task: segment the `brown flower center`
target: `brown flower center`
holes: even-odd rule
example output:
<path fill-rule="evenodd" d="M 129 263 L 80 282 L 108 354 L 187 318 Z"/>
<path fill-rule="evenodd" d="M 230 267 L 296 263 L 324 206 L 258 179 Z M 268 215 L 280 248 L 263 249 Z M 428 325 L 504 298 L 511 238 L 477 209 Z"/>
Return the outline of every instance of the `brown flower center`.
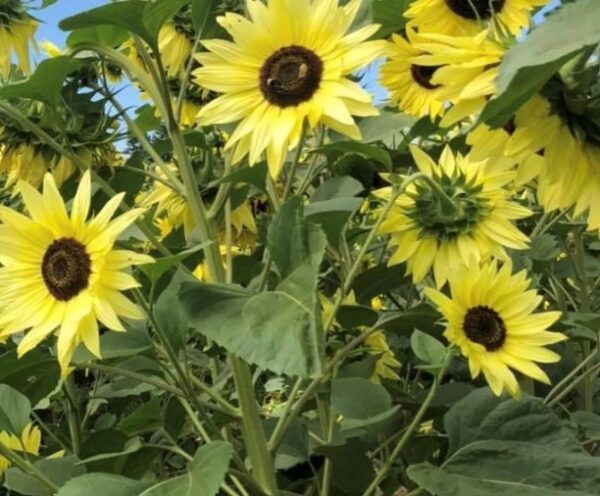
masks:
<path fill-rule="evenodd" d="M 432 84 L 431 80 L 435 72 L 440 66 L 424 66 L 413 64 L 411 66 L 411 74 L 415 82 L 416 82 L 422 87 L 426 89 L 432 90 L 437 88 L 441 85 Z"/>
<path fill-rule="evenodd" d="M 84 245 L 72 238 L 61 238 L 52 242 L 44 254 L 41 270 L 43 279 L 50 293 L 58 300 L 67 301 L 74 297 L 88 286 L 91 269 L 91 261 Z"/>
<path fill-rule="evenodd" d="M 489 307 L 480 305 L 469 309 L 465 316 L 463 324 L 463 329 L 467 337 L 472 341 L 482 345 L 489 351 L 493 351 L 501 348 L 505 341 L 506 337 L 506 327 L 504 321 L 496 311 Z"/>
<path fill-rule="evenodd" d="M 259 78 L 260 88 L 266 99 L 271 103 L 283 108 L 291 106 L 296 106 L 303 102 L 310 100 L 319 87 L 323 71 L 323 64 L 320 58 L 312 51 L 301 46 L 293 45 L 279 49 L 267 58 L 261 69 Z"/>
<path fill-rule="evenodd" d="M 456 14 L 464 18 L 472 20 L 476 20 L 479 18 L 485 20 L 490 19 L 492 15 L 501 12 L 505 4 L 505 0 L 445 0 L 446 5 Z"/>

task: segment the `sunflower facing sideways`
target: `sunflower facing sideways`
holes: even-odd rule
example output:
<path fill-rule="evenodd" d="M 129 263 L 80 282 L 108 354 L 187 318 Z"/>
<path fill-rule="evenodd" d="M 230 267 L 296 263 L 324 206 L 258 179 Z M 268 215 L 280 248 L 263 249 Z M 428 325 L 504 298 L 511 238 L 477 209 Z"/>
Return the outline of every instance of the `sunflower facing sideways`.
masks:
<path fill-rule="evenodd" d="M 395 103 L 402 112 L 417 117 L 429 115 L 432 120 L 443 112 L 444 106 L 441 85 L 433 84 L 431 80 L 438 67 L 434 66 L 423 66 L 412 63 L 412 58 L 425 53 L 413 46 L 413 41 L 418 35 L 409 28 L 406 33 L 408 39 L 396 34 L 392 34 L 392 43 L 388 47 L 388 60 L 382 66 L 380 70 L 380 80 L 382 84 L 390 93 L 389 98 L 391 102 Z"/>
<path fill-rule="evenodd" d="M 451 269 L 459 265 L 468 265 L 473 256 L 478 263 L 492 256 L 507 259 L 505 248 L 524 249 L 528 247 L 528 239 L 511 221 L 524 218 L 531 214 L 530 210 L 511 201 L 508 191 L 503 187 L 514 179 L 515 171 L 496 169 L 495 162 L 475 162 L 459 154 L 455 156 L 449 147 L 445 148 L 437 165 L 425 152 L 416 147 L 411 147 L 412 154 L 422 175 L 406 188 L 381 226 L 379 233 L 389 234 L 394 253 L 390 258 L 389 265 L 407 262 L 407 272 L 411 274 L 415 283 L 421 281 L 432 268 L 437 287 L 444 286 Z M 386 188 L 378 193 L 382 197 L 389 196 L 390 190 Z"/>
<path fill-rule="evenodd" d="M 459 348 L 468 361 L 471 374 L 474 379 L 482 372 L 492 391 L 499 396 L 505 388 L 513 397 L 518 397 L 520 392 L 519 384 L 510 368 L 536 380 L 549 384 L 549 377 L 536 363 L 552 363 L 560 360 L 560 355 L 544 347 L 567 339 L 564 334 L 546 330 L 560 318 L 561 313 L 556 311 L 533 313 L 543 300 L 534 289 L 529 289 L 530 283 L 525 270 L 512 274 L 511 262 L 506 262 L 499 270 L 495 261 L 479 267 L 475 264 L 460 269 L 452 273 L 449 279 L 451 298 L 432 288 L 426 288 L 425 293 L 440 310 L 447 322 L 445 337 Z"/>
<path fill-rule="evenodd" d="M 348 33 L 361 4 L 361 0 L 352 0 L 342 7 L 337 0 L 270 0 L 265 4 L 258 0 L 248 0 L 246 5 L 251 19 L 230 13 L 217 19 L 232 37 L 234 41 L 208 40 L 202 43 L 209 52 L 195 56 L 202 66 L 195 71 L 196 82 L 205 88 L 223 94 L 205 106 L 197 116 L 201 125 L 239 123 L 228 139 L 226 149 L 234 149 L 232 160 L 235 164 L 248 154 L 251 166 L 265 152 L 272 177 L 278 176 L 288 151 L 298 146 L 306 120 L 310 129 L 321 123 L 354 139 L 360 139 L 360 132 L 352 116 L 378 115 L 371 103 L 371 96 L 358 84 L 347 77 L 383 53 L 385 41 L 365 41 L 378 30 L 378 25 L 368 25 Z"/>
<path fill-rule="evenodd" d="M 18 187 L 30 217 L 0 206 L 0 242 L 3 246 L 0 258 L 0 338 L 24 331 L 25 335 L 18 345 L 19 356 L 33 349 L 53 331 L 57 334 L 57 354 L 63 375 L 69 372 L 69 362 L 76 346 L 81 342 L 94 356 L 100 356 L 98 319 L 106 328 L 115 331 L 126 331 L 119 317 L 142 319 L 141 311 L 120 292 L 139 285 L 132 276 L 122 270 L 134 265 L 150 263 L 154 260 L 148 256 L 125 250 L 113 249 L 117 238 L 144 210 L 136 208 L 111 220 L 125 193 L 119 194 L 110 199 L 99 213 L 87 221 L 90 212 L 91 194 L 90 172 L 86 172 L 81 179 L 69 215 L 52 176 L 46 173 L 42 194 L 26 182 L 20 182 Z"/>
<path fill-rule="evenodd" d="M 546 4 L 549 0 L 417 0 L 411 4 L 410 8 L 405 12 L 405 17 L 409 18 L 409 26 L 416 27 L 422 32 L 432 32 L 450 35 L 465 35 L 474 34 L 480 31 L 489 24 L 498 24 L 513 35 L 517 35 L 524 28 L 529 26 L 531 21 L 530 11 Z"/>
<path fill-rule="evenodd" d="M 14 51 L 18 59 L 18 66 L 27 76 L 30 72 L 29 46 L 32 42 L 39 23 L 25 11 L 25 8 L 21 0 L 5 0 L 0 3 L 0 76 L 6 78 L 9 76 L 11 67 L 11 56 Z"/>

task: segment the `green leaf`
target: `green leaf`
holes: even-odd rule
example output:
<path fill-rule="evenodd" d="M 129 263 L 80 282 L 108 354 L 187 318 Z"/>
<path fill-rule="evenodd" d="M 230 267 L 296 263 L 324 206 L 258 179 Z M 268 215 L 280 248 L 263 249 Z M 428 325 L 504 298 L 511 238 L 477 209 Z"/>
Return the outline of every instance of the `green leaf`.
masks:
<path fill-rule="evenodd" d="M 213 36 L 215 29 L 218 25 L 216 23 L 215 18 L 219 3 L 217 0 L 192 0 L 192 19 L 195 31 L 200 37 L 200 39 L 205 39 Z"/>
<path fill-rule="evenodd" d="M 360 120 L 359 125 L 362 134 L 362 138 L 361 142 L 368 143 L 387 140 L 389 138 L 399 135 L 402 130 L 412 127 L 415 122 L 414 118 L 401 113 L 381 110 L 379 116 L 367 117 Z"/>
<path fill-rule="evenodd" d="M 571 431 L 565 427 L 552 411 L 538 398 L 527 396 L 519 400 L 505 398 L 498 398 L 487 388 L 482 388 L 472 392 L 454 405 L 445 416 L 444 424 L 449 440 L 449 452 L 451 453 L 468 444 L 482 440 L 507 440 L 526 441 L 542 445 L 549 449 L 567 452 L 579 452 L 581 448 Z"/>
<path fill-rule="evenodd" d="M 118 332 L 110 331 L 105 333 L 100 336 L 100 348 L 103 359 L 108 359 L 131 356 L 143 353 L 153 348 L 153 343 L 146 329 L 144 321 L 131 321 L 126 324 L 127 332 Z M 94 356 L 87 349 L 80 345 L 74 353 L 72 361 L 76 363 L 99 360 Z"/>
<path fill-rule="evenodd" d="M 535 27 L 523 42 L 515 44 L 505 55 L 500 66 L 500 72 L 496 82 L 497 96 L 488 102 L 479 120 L 495 127 L 500 127 L 509 120 L 516 110 L 533 96 L 558 70 L 568 60 L 586 48 L 596 45 L 600 38 L 598 27 L 600 23 L 600 11 L 596 0 L 578 0 L 562 7 L 548 16 L 544 22 Z"/>
<path fill-rule="evenodd" d="M 406 23 L 406 19 L 403 14 L 410 4 L 412 0 L 374 0 L 372 5 L 373 13 L 373 23 L 381 24 L 381 27 L 377 34 L 378 37 L 386 37 L 395 32 L 399 33 L 404 27 Z"/>
<path fill-rule="evenodd" d="M 35 71 L 26 81 L 8 85 L 0 88 L 0 99 L 16 99 L 23 98 L 35 100 L 45 103 L 53 107 L 57 106 L 61 97 L 61 90 L 67 75 L 77 69 L 82 63 L 67 56 L 58 56 L 41 61 Z"/>
<path fill-rule="evenodd" d="M 135 436 L 152 432 L 162 427 L 161 400 L 159 397 L 155 397 L 143 404 L 132 412 L 132 413 L 121 419 L 117 426 L 118 429 L 130 436 Z"/>
<path fill-rule="evenodd" d="M 324 250 L 324 238 L 319 228 L 314 224 L 304 221 L 302 197 L 294 197 L 280 208 L 272 221 L 267 234 L 267 246 L 282 278 L 286 277 L 302 264 L 308 261 L 312 264 L 320 263 Z"/>
<path fill-rule="evenodd" d="M 138 267 L 148 278 L 152 285 L 156 284 L 163 274 L 172 268 L 177 266 L 185 259 L 189 256 L 198 252 L 213 243 L 211 240 L 207 242 L 201 243 L 174 255 L 157 259 L 154 263 L 141 265 Z"/>
<path fill-rule="evenodd" d="M 344 229 L 349 220 L 360 207 L 363 202 L 362 198 L 352 198 L 346 197 L 316 202 L 308 204 L 304 209 L 306 220 L 320 226 L 325 233 L 329 244 L 335 247 L 339 246 L 340 238 Z"/>
<path fill-rule="evenodd" d="M 411 334 L 411 347 L 416 356 L 421 360 L 427 364 L 436 365 L 443 362 L 446 352 L 445 346 L 436 339 L 428 334 L 427 334 L 417 329 Z"/>
<path fill-rule="evenodd" d="M 179 477 L 162 482 L 141 493 L 140 496 L 215 496 L 224 480 L 232 454 L 232 449 L 228 442 L 216 441 L 203 446 L 199 449 L 190 465 L 187 473 Z"/>
<path fill-rule="evenodd" d="M 242 167 L 221 179 L 221 182 L 242 183 L 249 184 L 262 191 L 266 191 L 266 179 L 268 171 L 267 164 L 266 162 L 261 162 L 251 167 Z"/>
<path fill-rule="evenodd" d="M 56 358 L 45 352 L 39 349 L 33 350 L 22 357 L 18 358 L 16 350 L 13 349 L 5 353 L 0 356 L 0 383 L 8 385 L 12 387 L 28 398 L 33 406 L 54 391 L 60 379 L 60 370 Z"/>
<path fill-rule="evenodd" d="M 315 151 L 316 152 L 328 155 L 335 151 L 338 154 L 344 154 L 351 153 L 359 155 L 367 159 L 371 159 L 376 161 L 383 165 L 390 170 L 392 169 L 392 161 L 389 153 L 385 150 L 377 146 L 363 143 L 348 141 L 338 142 L 325 145 Z"/>
<path fill-rule="evenodd" d="M 559 255 L 561 251 L 554 236 L 549 234 L 543 234 L 533 237 L 531 240 L 531 244 L 527 254 L 532 260 L 546 261 L 553 260 Z"/>
<path fill-rule="evenodd" d="M 5 384 L 0 384 L 0 431 L 6 431 L 15 434 L 20 438 L 24 429 L 30 422 L 31 405 L 29 399 L 25 396 L 11 387 Z"/>
<path fill-rule="evenodd" d="M 85 28 L 106 25 L 117 26 L 139 36 L 155 50 L 157 49 L 157 41 L 160 28 L 168 20 L 182 7 L 192 0 L 158 0 L 151 2 L 140 0 L 126 0 L 101 6 L 64 19 L 58 24 L 63 31 L 69 31 L 80 28 Z"/>
<path fill-rule="evenodd" d="M 102 462 L 108 460 L 112 460 L 116 458 L 121 458 L 127 455 L 138 452 L 142 448 L 142 444 L 139 438 L 132 438 L 125 442 L 121 449 L 117 449 L 115 445 L 110 446 L 111 450 L 109 451 L 100 453 L 86 458 L 77 463 L 77 465 L 85 465 L 90 466 L 90 464 L 95 464 L 95 462 Z M 92 438 L 96 443 L 100 437 L 99 433 L 106 434 L 106 431 L 98 431 L 88 438 L 87 443 L 91 442 Z M 112 431 L 116 433 L 120 431 Z M 153 430 L 159 427 L 154 427 Z"/>
<path fill-rule="evenodd" d="M 348 176 L 336 176 L 327 180 L 320 185 L 311 196 L 311 203 L 341 198 L 355 197 L 364 190 L 364 185 L 352 177 Z"/>
<path fill-rule="evenodd" d="M 144 481 L 139 481 L 118 475 L 103 473 L 89 473 L 69 480 L 58 492 L 56 496 L 89 496 L 90 492 L 90 488 L 102 488 L 102 496 L 137 496 L 146 489 L 148 488 L 151 483 Z"/>
<path fill-rule="evenodd" d="M 475 475 L 461 475 L 448 473 L 427 463 L 409 467 L 408 472 L 409 477 L 434 496 L 544 496 L 592 496 L 587 492 L 544 488 L 526 483 L 519 483 L 494 480 L 485 480 Z"/>
<path fill-rule="evenodd" d="M 130 36 L 129 31 L 114 25 L 101 25 L 91 27 L 76 29 L 69 34 L 66 41 L 67 47 L 73 47 L 79 44 L 86 43 L 113 48 L 118 46 L 127 40 Z"/>
<path fill-rule="evenodd" d="M 85 473 L 85 468 L 77 466 L 78 458 L 74 456 L 67 456 L 61 458 L 43 459 L 38 461 L 33 464 L 35 468 L 55 484 L 56 486 L 61 487 L 68 481 Z M 48 496 L 55 493 L 40 482 L 37 478 L 25 473 L 18 468 L 12 467 L 5 474 L 4 486 L 9 489 L 23 495 L 32 496 Z"/>
<path fill-rule="evenodd" d="M 406 269 L 405 265 L 398 265 L 388 266 L 384 263 L 370 268 L 358 275 L 353 282 L 352 287 L 357 301 L 364 304 L 368 304 L 372 298 L 388 292 L 392 291 L 409 282 L 410 278 L 406 277 Z"/>
<path fill-rule="evenodd" d="M 413 330 L 418 329 L 431 334 L 437 334 L 436 332 L 439 328 L 437 324 L 441 316 L 436 309 L 426 303 L 421 303 L 408 310 L 399 312 L 386 312 L 385 317 L 381 323 L 381 328 L 393 332 L 401 333 L 403 335 L 411 334 Z"/>

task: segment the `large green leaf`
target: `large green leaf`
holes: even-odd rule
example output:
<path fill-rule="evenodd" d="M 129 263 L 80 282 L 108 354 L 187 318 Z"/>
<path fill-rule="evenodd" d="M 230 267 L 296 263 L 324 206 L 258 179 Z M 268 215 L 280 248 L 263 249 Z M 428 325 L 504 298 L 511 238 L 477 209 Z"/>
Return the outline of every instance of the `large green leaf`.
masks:
<path fill-rule="evenodd" d="M 497 480 L 484 480 L 475 473 L 467 475 L 452 474 L 426 463 L 409 467 L 408 472 L 409 477 L 434 496 L 565 496 L 592 496 L 589 492 L 543 488 L 535 485 Z"/>
<path fill-rule="evenodd" d="M 218 25 L 216 23 L 215 16 L 220 3 L 216 0 L 192 0 L 192 17 L 194 28 L 202 40 L 213 36 Z"/>
<path fill-rule="evenodd" d="M 565 62 L 581 51 L 597 44 L 600 39 L 600 11 L 597 0 L 578 0 L 561 8 L 548 16 L 545 22 L 535 27 L 522 43 L 517 43 L 506 53 L 500 66 L 500 73 L 496 82 L 498 95 L 487 104 L 481 116 L 481 120 L 495 127 L 500 127 L 513 115 L 515 111 L 540 89 Z"/>
<path fill-rule="evenodd" d="M 130 36 L 128 31 L 120 27 L 113 25 L 98 25 L 100 26 L 87 27 L 74 30 L 68 35 L 66 43 L 68 47 L 72 47 L 82 43 L 89 43 L 112 48 L 118 46 L 127 40 Z"/>
<path fill-rule="evenodd" d="M 6 431 L 14 434 L 20 437 L 24 429 L 30 422 L 31 405 L 28 398 L 13 388 L 5 384 L 0 384 L 0 431 Z"/>
<path fill-rule="evenodd" d="M 338 247 L 342 233 L 349 220 L 359 208 L 363 201 L 361 198 L 338 198 L 311 203 L 305 207 L 305 213 L 306 219 L 315 224 L 319 225 L 326 234 L 329 244 L 335 247 Z"/>
<path fill-rule="evenodd" d="M 551 410 L 538 398 L 527 396 L 519 400 L 497 397 L 487 388 L 481 388 L 471 393 L 456 403 L 446 415 L 444 421 L 445 429 L 449 438 L 449 451 L 453 452 L 466 445 L 480 440 L 506 440 L 525 441 L 545 446 L 549 449 L 567 452 L 578 452 L 582 449 L 570 430 L 566 428 Z"/>
<path fill-rule="evenodd" d="M 57 496 L 89 496 L 90 492 L 90 488 L 101 488 L 102 492 L 102 496 L 137 496 L 142 492 L 149 487 L 150 483 L 145 481 L 140 481 L 117 475 L 105 473 L 90 473 L 71 479 L 58 491 Z"/>
<path fill-rule="evenodd" d="M 79 67 L 82 62 L 72 59 L 67 56 L 59 56 L 44 60 L 39 64 L 28 80 L 14 84 L 11 84 L 0 88 L 0 99 L 18 99 L 23 98 L 35 100 L 45 103 L 51 106 L 55 106 L 59 103 L 62 87 L 67 75 Z"/>
<path fill-rule="evenodd" d="M 85 473 L 85 468 L 77 465 L 79 459 L 74 456 L 68 456 L 61 458 L 41 459 L 33 464 L 36 469 L 57 486 L 61 487 L 68 481 Z M 15 467 L 9 469 L 5 475 L 4 486 L 12 491 L 22 495 L 33 496 L 48 496 L 55 493 L 32 475 L 27 474 L 19 469 Z"/>
<path fill-rule="evenodd" d="M 372 6 L 373 14 L 373 22 L 382 25 L 377 35 L 382 37 L 387 36 L 391 33 L 396 32 L 400 32 L 404 27 L 406 23 L 406 19 L 403 14 L 410 4 L 412 0 L 373 0 Z"/>
<path fill-rule="evenodd" d="M 186 474 L 160 483 L 141 493 L 140 496 L 215 496 L 225 477 L 232 454 L 232 449 L 228 442 L 216 441 L 199 448 Z"/>
<path fill-rule="evenodd" d="M 156 0 L 152 2 L 141 0 L 127 0 L 101 6 L 75 15 L 62 20 L 58 25 L 62 30 L 69 31 L 80 28 L 85 28 L 106 25 L 118 26 L 140 37 L 150 45 L 153 49 L 157 49 L 157 39 L 161 26 L 181 8 L 192 0 Z"/>
<path fill-rule="evenodd" d="M 34 406 L 41 400 L 50 394 L 56 387 L 60 378 L 60 370 L 56 358 L 38 348 L 28 353 L 19 359 L 16 350 L 8 351 L 0 356 L 0 383 L 8 385 L 12 387 L 27 397 Z"/>

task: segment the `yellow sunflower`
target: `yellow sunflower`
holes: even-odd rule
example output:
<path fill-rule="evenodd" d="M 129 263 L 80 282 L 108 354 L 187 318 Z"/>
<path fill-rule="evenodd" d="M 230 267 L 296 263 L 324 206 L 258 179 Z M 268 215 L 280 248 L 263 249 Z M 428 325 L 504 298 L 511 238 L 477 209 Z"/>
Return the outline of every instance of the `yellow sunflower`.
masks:
<path fill-rule="evenodd" d="M 0 256 L 0 335 L 4 337 L 24 331 L 25 335 L 18 345 L 18 352 L 20 356 L 34 348 L 54 330 L 57 334 L 57 355 L 63 373 L 67 373 L 70 359 L 76 346 L 81 342 L 96 356 L 100 356 L 98 320 L 111 331 L 126 331 L 119 317 L 139 319 L 143 316 L 137 306 L 130 302 L 120 291 L 140 286 L 135 279 L 122 270 L 133 265 L 150 263 L 154 260 L 149 256 L 113 248 L 117 238 L 144 210 L 137 208 L 110 220 L 124 197 L 124 192 L 111 198 L 99 213 L 88 221 L 91 198 L 91 184 L 90 173 L 86 172 L 81 179 L 69 215 L 52 174 L 45 175 L 42 195 L 28 183 L 20 182 L 18 186 L 24 203 L 31 218 L 5 207 L 0 207 L 0 241 L 3 247 Z"/>
<path fill-rule="evenodd" d="M 549 111 L 549 103 L 540 96 L 535 96 L 516 112 L 515 116 L 501 128 L 492 129 L 484 124 L 479 125 L 467 135 L 467 144 L 471 145 L 470 156 L 475 160 L 483 160 L 492 159 L 513 164 L 517 167 L 517 174 L 515 178 L 515 186 L 521 186 L 528 183 L 538 177 L 545 165 L 545 159 L 542 152 L 548 141 L 548 129 L 540 126 L 540 119 L 545 119 Z"/>
<path fill-rule="evenodd" d="M 226 149 L 234 148 L 232 159 L 235 164 L 248 154 L 250 164 L 256 163 L 265 151 L 272 177 L 278 176 L 288 150 L 298 146 L 305 120 L 311 129 L 321 123 L 354 139 L 359 139 L 361 134 L 352 116 L 377 115 L 377 110 L 371 105 L 371 96 L 358 84 L 347 77 L 383 53 L 385 41 L 365 41 L 378 30 L 378 25 L 369 25 L 348 33 L 361 4 L 361 0 L 352 0 L 342 7 L 337 0 L 268 0 L 267 5 L 258 0 L 248 0 L 246 4 L 251 20 L 230 12 L 217 20 L 232 35 L 233 41 L 211 40 L 202 42 L 209 52 L 196 55 L 202 66 L 194 72 L 199 85 L 224 94 L 206 105 L 198 116 L 201 125 L 239 123 L 227 141 Z"/>
<path fill-rule="evenodd" d="M 418 117 L 429 115 L 432 120 L 443 112 L 444 106 L 444 101 L 441 97 L 441 86 L 431 82 L 434 73 L 438 67 L 417 65 L 412 62 L 413 57 L 426 54 L 413 46 L 413 40 L 418 36 L 409 28 L 406 33 L 408 39 L 396 34 L 392 34 L 392 42 L 388 47 L 388 60 L 380 69 L 380 82 L 389 92 L 389 99 L 403 112 Z"/>
<path fill-rule="evenodd" d="M 511 368 L 546 384 L 550 382 L 547 375 L 535 362 L 552 363 L 560 360 L 560 355 L 544 347 L 567 339 L 564 334 L 546 330 L 560 318 L 561 313 L 557 311 L 533 313 L 543 301 L 534 289 L 529 289 L 530 283 L 525 270 L 513 275 L 511 263 L 507 261 L 499 270 L 495 261 L 479 267 L 474 265 L 453 271 L 449 278 L 451 298 L 432 288 L 426 288 L 425 293 L 438 307 L 447 321 L 445 336 L 452 343 L 458 346 L 461 352 L 468 360 L 471 375 L 475 379 L 482 371 L 492 391 L 499 396 L 505 388 L 515 398 L 520 392 L 519 385 Z"/>
<path fill-rule="evenodd" d="M 434 33 L 420 33 L 413 46 L 424 54 L 412 57 L 412 63 L 422 66 L 435 67 L 436 69 L 430 81 L 432 85 L 439 85 L 440 91 L 439 98 L 455 103 L 440 122 L 444 126 L 449 126 L 461 119 L 480 111 L 490 97 L 496 93 L 495 82 L 499 71 L 498 67 L 505 52 L 506 48 L 491 35 L 490 31 L 485 30 L 475 36 L 451 36 Z"/>
<path fill-rule="evenodd" d="M 531 11 L 537 7 L 547 4 L 549 0 L 418 0 L 413 2 L 404 15 L 409 19 L 408 26 L 416 27 L 422 32 L 429 32 L 452 35 L 472 35 L 477 33 L 487 26 L 497 24 L 514 35 L 519 34 L 523 28 L 529 27 L 531 23 Z"/>
<path fill-rule="evenodd" d="M 396 358 L 394 353 L 390 348 L 385 335 L 384 331 L 377 331 L 367 337 L 364 342 L 369 354 L 378 357 L 375 364 L 375 368 L 371 377 L 371 382 L 380 383 L 382 379 L 394 380 L 398 381 L 400 378 L 394 369 L 400 368 L 400 363 Z"/>
<path fill-rule="evenodd" d="M 0 432 L 0 443 L 11 450 L 18 452 L 25 452 L 32 455 L 38 455 L 41 442 L 41 432 L 39 428 L 29 423 L 24 429 L 20 437 L 18 437 L 14 434 L 10 433 L 4 431 Z M 11 462 L 3 456 L 0 456 L 0 474 L 4 473 L 10 466 Z"/>
<path fill-rule="evenodd" d="M 161 57 L 164 65 L 167 70 L 167 75 L 171 78 L 183 76 L 185 72 L 187 61 L 191 55 L 193 46 L 190 37 L 190 33 L 181 25 L 171 22 L 164 25 L 160 30 L 158 40 Z"/>
<path fill-rule="evenodd" d="M 18 57 L 18 66 L 27 76 L 30 72 L 29 47 L 30 43 L 34 43 L 34 36 L 38 26 L 38 22 L 27 13 L 21 0 L 5 0 L 0 5 L 0 76 L 6 79 L 9 76 L 11 67 L 11 58 L 13 53 Z"/>
<path fill-rule="evenodd" d="M 504 169 L 506 163 L 497 164 L 492 161 L 476 162 L 459 154 L 455 156 L 449 147 L 445 147 L 438 164 L 417 147 L 411 147 L 412 154 L 420 171 L 427 179 L 420 178 L 408 186 L 380 227 L 380 234 L 390 234 L 390 244 L 395 250 L 389 261 L 390 265 L 407 262 L 407 273 L 412 274 L 413 282 L 420 282 L 432 269 L 438 288 L 444 285 L 452 268 L 462 265 L 467 266 L 473 257 L 478 263 L 492 256 L 507 259 L 505 248 L 524 249 L 528 247 L 528 239 L 511 221 L 524 218 L 531 214 L 530 210 L 510 200 L 509 193 L 505 186 L 514 180 L 515 171 Z M 389 188 L 379 192 L 380 197 L 390 196 Z M 448 202 L 452 202 L 453 208 L 449 209 Z"/>

